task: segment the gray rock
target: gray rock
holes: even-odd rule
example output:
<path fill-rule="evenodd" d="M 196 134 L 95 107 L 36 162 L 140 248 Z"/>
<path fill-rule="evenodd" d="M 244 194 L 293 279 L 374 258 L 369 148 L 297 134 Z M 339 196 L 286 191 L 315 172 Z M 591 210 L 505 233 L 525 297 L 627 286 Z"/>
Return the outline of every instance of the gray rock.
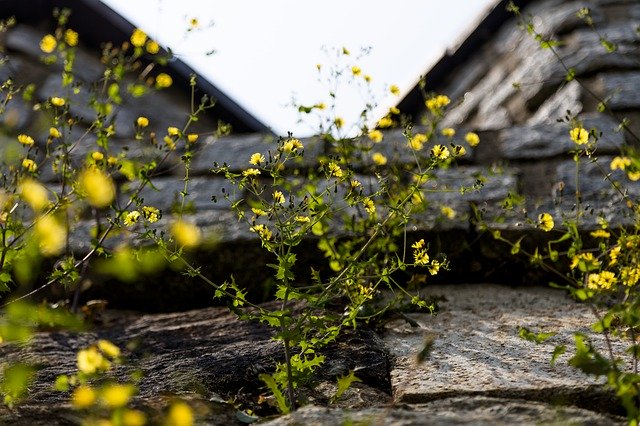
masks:
<path fill-rule="evenodd" d="M 603 87 L 604 93 L 611 98 L 607 102 L 612 109 L 617 109 L 640 108 L 640 102 L 640 72 L 628 72 L 626 73 L 608 73 L 600 75 L 599 79 Z"/>
<path fill-rule="evenodd" d="M 527 124 L 532 125 L 547 123 L 554 123 L 558 119 L 564 117 L 569 110 L 573 114 L 578 114 L 582 112 L 583 106 L 581 101 L 582 93 L 582 88 L 580 84 L 574 80 L 559 88 L 559 90 L 545 101 L 531 118 L 528 119 Z"/>

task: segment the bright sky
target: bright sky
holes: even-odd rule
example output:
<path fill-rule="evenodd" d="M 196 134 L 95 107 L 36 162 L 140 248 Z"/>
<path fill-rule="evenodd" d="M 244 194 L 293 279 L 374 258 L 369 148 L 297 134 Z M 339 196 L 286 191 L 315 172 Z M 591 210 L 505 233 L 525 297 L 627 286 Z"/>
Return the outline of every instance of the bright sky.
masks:
<path fill-rule="evenodd" d="M 311 2 L 300 0 L 101 0 L 165 46 L 169 46 L 179 58 L 278 134 L 285 135 L 289 130 L 299 137 L 317 134 L 316 123 L 298 123 L 299 114 L 291 105 L 293 99 L 306 106 L 322 102 L 331 106 L 329 91 L 334 89 L 327 82 L 328 72 L 332 67 L 357 65 L 372 78 L 371 91 L 378 106 L 373 120 L 380 118 L 406 94 L 446 49 L 456 45 L 497 0 L 399 0 L 395 2 L 376 0 L 327 0 Z M 350 82 L 336 88 L 336 114 L 345 119 L 347 129 L 356 122 L 367 101 L 371 100 L 364 89 L 367 85 Z M 189 32 L 191 18 L 198 18 L 200 28 Z M 393 84 L 400 88 L 401 96 L 392 96 L 388 89 Z M 335 54 L 345 46 L 352 53 L 347 57 Z M 370 48 L 369 54 L 359 57 L 361 49 Z M 316 64 L 322 64 L 323 73 L 318 72 Z"/>

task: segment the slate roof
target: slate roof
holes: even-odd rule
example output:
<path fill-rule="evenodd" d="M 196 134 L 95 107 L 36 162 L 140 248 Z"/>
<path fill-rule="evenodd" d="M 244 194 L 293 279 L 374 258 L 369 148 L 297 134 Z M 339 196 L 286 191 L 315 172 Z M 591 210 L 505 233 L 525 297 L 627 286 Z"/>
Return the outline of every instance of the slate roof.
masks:
<path fill-rule="evenodd" d="M 544 211 L 552 213 L 558 224 L 564 214 L 575 210 L 574 164 L 569 153 L 574 146 L 568 136 L 568 124 L 555 121 L 569 110 L 581 120 L 586 128 L 595 127 L 604 132 L 596 153 L 606 166 L 625 143 L 638 144 L 628 133 L 618 131 L 620 116 L 630 117 L 630 131 L 639 134 L 640 106 L 640 3 L 634 0 L 584 0 L 578 1 L 540 0 L 522 8 L 523 15 L 531 17 L 544 33 L 562 41 L 558 51 L 586 87 L 565 80 L 566 72 L 550 50 L 541 50 L 536 42 L 518 26 L 517 18 L 498 10 L 506 3 L 502 1 L 449 59 L 443 59 L 427 77 L 427 89 L 448 95 L 453 100 L 442 124 L 458 129 L 456 142 L 464 145 L 463 136 L 468 129 L 478 132 L 482 141 L 475 150 L 466 145 L 468 155 L 456 167 L 441 171 L 435 189 L 454 189 L 474 183 L 482 174 L 482 189 L 462 195 L 435 191 L 430 199 L 431 209 L 414 220 L 412 231 L 429 239 L 434 249 L 446 252 L 455 266 L 445 277 L 448 281 L 505 281 L 511 283 L 532 283 L 536 280 L 526 260 L 520 262 L 509 255 L 509 249 L 499 245 L 472 220 L 472 204 L 482 211 L 492 225 L 515 237 L 525 234 L 543 238 L 526 220 Z M 270 276 L 257 236 L 238 221 L 222 198 L 231 189 L 223 179 L 208 172 L 214 162 L 229 164 L 234 172 L 247 168 L 249 155 L 274 149 L 273 136 L 257 133 L 199 140 L 192 167 L 190 191 L 195 209 L 192 219 L 219 243 L 197 253 L 207 275 L 219 283 L 233 273 L 239 285 L 249 285 Z M 596 228 L 600 210 L 615 225 L 627 225 L 633 220 L 621 197 L 603 178 L 602 172 L 593 164 L 583 164 L 581 196 L 586 215 L 581 225 L 584 230 Z M 189 282 L 189 293 L 179 287 L 186 279 L 164 274 L 129 287 L 119 287 L 133 307 L 149 302 L 148 286 L 169 281 L 173 284 L 153 294 L 155 309 L 177 309 L 210 304 L 211 289 Z M 171 165 L 153 181 L 160 192 L 149 189 L 142 194 L 146 201 L 166 210 L 182 187 L 182 173 Z M 398 152 L 407 152 L 402 129 L 386 130 L 384 142 L 378 147 L 396 161 L 412 161 Z M 600 44 L 597 35 L 575 16 L 581 7 L 590 7 L 598 31 L 617 44 L 616 52 L 608 53 Z M 321 155 L 330 154 L 330 145 L 320 138 L 305 139 L 305 166 L 313 167 Z M 414 132 L 419 132 L 423 104 L 408 96 L 400 105 L 401 110 L 416 117 Z M 526 195 L 527 203 L 506 214 L 501 206 L 508 197 Z M 600 113 L 588 90 L 608 99 L 613 115 Z M 88 250 L 88 221 L 80 226 L 75 240 L 78 247 Z M 460 214 L 450 220 L 442 217 L 440 206 L 453 206 Z M 116 287 L 94 287 L 92 297 L 109 296 Z M 313 241 L 308 241 L 300 248 L 311 256 L 319 256 Z M 627 193 L 633 198 L 640 197 L 640 184 L 630 183 Z M 238 199 L 248 195 L 241 190 L 234 195 Z M 137 147 L 142 155 L 155 155 Z M 131 144 L 124 136 L 121 144 Z M 168 224 L 166 216 L 160 226 Z"/>

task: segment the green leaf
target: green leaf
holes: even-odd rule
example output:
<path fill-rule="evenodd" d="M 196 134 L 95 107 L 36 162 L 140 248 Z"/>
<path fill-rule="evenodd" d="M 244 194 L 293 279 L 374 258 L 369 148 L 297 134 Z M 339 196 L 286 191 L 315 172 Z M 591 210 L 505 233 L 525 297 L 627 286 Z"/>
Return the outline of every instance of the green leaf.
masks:
<path fill-rule="evenodd" d="M 546 333 L 542 332 L 537 334 L 531 331 L 525 327 L 519 327 L 518 331 L 519 337 L 537 344 L 543 343 L 543 342 L 556 335 L 558 333 L 552 332 Z"/>
<path fill-rule="evenodd" d="M 260 374 L 259 377 L 266 385 L 269 389 L 275 398 L 279 411 L 283 414 L 288 414 L 290 411 L 290 409 L 283 394 L 272 375 L 266 374 Z"/>
<path fill-rule="evenodd" d="M 334 401 L 338 400 L 349 387 L 355 382 L 361 382 L 361 380 L 355 376 L 355 371 L 351 370 L 348 375 L 337 378 L 337 390 L 332 399 Z"/>
<path fill-rule="evenodd" d="M 556 346 L 553 352 L 552 357 L 550 363 L 554 367 L 556 360 L 557 362 L 557 358 L 566 352 L 566 346 L 564 345 L 559 345 L 557 346 Z"/>

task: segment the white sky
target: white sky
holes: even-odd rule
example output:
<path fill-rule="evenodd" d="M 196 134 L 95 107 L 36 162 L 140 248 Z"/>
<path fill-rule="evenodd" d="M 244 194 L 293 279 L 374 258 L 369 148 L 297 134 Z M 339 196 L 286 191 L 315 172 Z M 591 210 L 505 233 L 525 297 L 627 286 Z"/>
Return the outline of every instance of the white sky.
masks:
<path fill-rule="evenodd" d="M 325 73 L 338 64 L 336 52 L 344 46 L 350 50 L 351 56 L 340 58 L 339 63 L 345 66 L 357 65 L 372 78 L 372 92 L 379 106 L 373 119 L 380 118 L 406 94 L 446 49 L 458 43 L 496 0 L 397 0 L 393 2 L 376 0 L 325 0 L 312 2 L 300 0 L 101 0 L 165 46 L 169 46 L 180 59 L 238 103 L 243 108 L 282 136 L 289 131 L 300 137 L 317 133 L 316 123 L 298 123 L 299 113 L 290 106 L 293 98 L 305 106 L 323 102 L 330 106 L 329 84 L 320 82 L 316 64 L 322 64 Z M 346 129 L 356 122 L 368 98 L 357 84 L 346 83 L 337 88 L 336 114 L 346 119 Z M 191 18 L 198 18 L 200 25 L 199 30 L 188 32 Z M 401 89 L 401 97 L 391 95 L 388 89 L 393 83 Z M 357 59 L 360 49 L 371 47 L 369 54 Z"/>

